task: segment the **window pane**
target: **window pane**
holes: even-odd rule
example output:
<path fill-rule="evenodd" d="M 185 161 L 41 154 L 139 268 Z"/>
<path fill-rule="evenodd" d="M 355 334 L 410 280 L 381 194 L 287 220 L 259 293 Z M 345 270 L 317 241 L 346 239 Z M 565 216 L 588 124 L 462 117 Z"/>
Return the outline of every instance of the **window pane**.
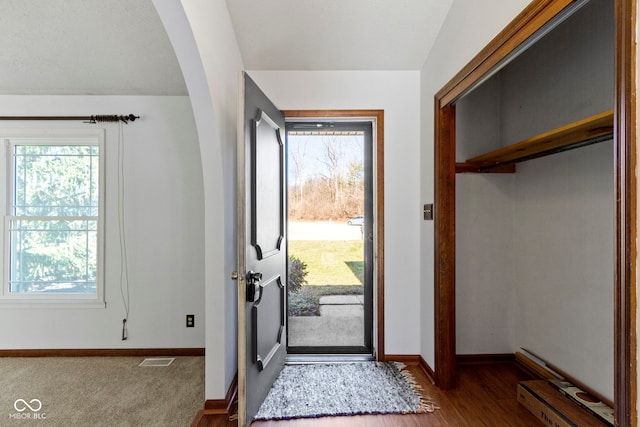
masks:
<path fill-rule="evenodd" d="M 87 146 L 69 145 L 65 146 L 29 145 L 16 145 L 14 155 L 14 177 L 15 181 L 14 215 L 19 216 L 98 216 L 98 180 L 99 148 L 95 146 Z"/>
<path fill-rule="evenodd" d="M 10 293 L 55 293 L 96 294 L 97 254 L 97 220 L 33 220 L 17 219 L 10 222 L 11 247 L 10 258 Z"/>

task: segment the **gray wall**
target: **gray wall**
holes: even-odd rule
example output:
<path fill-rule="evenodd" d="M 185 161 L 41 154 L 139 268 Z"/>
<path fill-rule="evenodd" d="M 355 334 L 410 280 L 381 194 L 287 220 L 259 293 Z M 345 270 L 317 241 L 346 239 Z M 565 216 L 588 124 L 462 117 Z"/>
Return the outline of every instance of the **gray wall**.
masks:
<path fill-rule="evenodd" d="M 514 207 L 515 285 L 517 292 L 516 348 L 523 347 L 531 350 L 612 399 L 613 395 L 613 262 L 614 240 L 613 153 L 611 143 L 607 142 L 521 164 L 516 175 L 516 195 Z"/>
<path fill-rule="evenodd" d="M 458 174 L 456 178 L 456 260 L 456 295 L 457 307 L 456 320 L 457 328 L 456 345 L 458 354 L 505 353 L 513 352 L 515 320 L 513 311 L 515 294 L 513 271 L 514 257 L 513 224 L 514 174 Z M 456 104 L 456 118 L 458 125 L 456 132 L 457 143 L 456 158 L 460 162 L 496 148 L 500 140 L 500 119 L 501 113 L 500 78 L 492 78 Z"/>
<path fill-rule="evenodd" d="M 588 4 L 526 52 L 501 72 L 501 135 L 504 146 L 613 108 L 614 96 L 614 28 L 613 3 L 609 0 L 591 0 Z"/>
<path fill-rule="evenodd" d="M 530 349 L 607 396 L 613 398 L 613 254 L 614 234 L 613 151 L 610 141 L 519 164 L 515 175 L 460 175 L 457 179 L 457 219 L 458 353 L 501 352 L 506 345 L 516 352 L 522 347 Z M 592 0 L 590 3 L 489 81 L 458 102 L 458 161 L 470 157 L 491 146 L 507 145 L 612 108 L 614 92 L 613 61 L 613 4 L 607 0 Z M 498 324 L 501 318 L 509 328 Z"/>

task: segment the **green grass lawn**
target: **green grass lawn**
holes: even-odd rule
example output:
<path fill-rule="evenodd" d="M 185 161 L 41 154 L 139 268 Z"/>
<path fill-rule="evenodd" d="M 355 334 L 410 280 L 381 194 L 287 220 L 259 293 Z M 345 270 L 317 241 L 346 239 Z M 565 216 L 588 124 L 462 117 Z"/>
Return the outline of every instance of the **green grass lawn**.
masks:
<path fill-rule="evenodd" d="M 351 240 L 349 241 L 288 241 L 289 255 L 297 257 L 307 265 L 307 286 L 344 285 L 363 285 L 364 247 L 362 240 Z"/>
<path fill-rule="evenodd" d="M 356 295 L 363 294 L 363 284 L 364 246 L 361 240 L 354 241 L 288 241 L 289 255 L 298 258 L 307 265 L 306 282 L 298 292 L 289 292 L 289 316 L 319 316 L 319 298 L 328 295 Z"/>

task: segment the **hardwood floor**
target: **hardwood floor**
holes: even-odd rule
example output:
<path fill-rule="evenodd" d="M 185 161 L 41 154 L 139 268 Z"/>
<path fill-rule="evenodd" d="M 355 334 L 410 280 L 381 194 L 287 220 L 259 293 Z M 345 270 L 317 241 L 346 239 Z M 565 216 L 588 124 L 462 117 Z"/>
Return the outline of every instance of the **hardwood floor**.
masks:
<path fill-rule="evenodd" d="M 251 427 L 338 427 L 342 426 L 357 427 L 370 427 L 463 426 L 520 427 L 543 425 L 516 401 L 516 386 L 519 381 L 533 378 L 516 367 L 513 362 L 492 364 L 460 365 L 458 369 L 458 385 L 453 391 L 440 391 L 431 384 L 417 366 L 408 366 L 412 373 L 440 408 L 433 413 L 410 415 L 374 415 L 343 417 L 330 417 L 276 421 L 255 421 Z M 199 420 L 194 420 L 193 427 L 227 427 L 236 426 L 235 422 L 228 421 L 226 416 L 206 416 Z"/>

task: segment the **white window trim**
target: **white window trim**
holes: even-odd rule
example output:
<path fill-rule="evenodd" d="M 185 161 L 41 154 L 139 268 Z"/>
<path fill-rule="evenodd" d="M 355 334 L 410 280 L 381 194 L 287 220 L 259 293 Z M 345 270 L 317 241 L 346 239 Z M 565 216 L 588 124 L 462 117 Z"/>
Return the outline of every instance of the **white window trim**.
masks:
<path fill-rule="evenodd" d="M 105 129 L 20 129 L 0 129 L 0 140 L 3 141 L 4 149 L 0 150 L 0 163 L 6 167 L 6 173 L 0 173 L 0 198 L 3 202 L 2 207 L 3 220 L 2 237 L 2 251 L 4 256 L 0 265 L 0 275 L 2 282 L 0 289 L 0 308 L 30 308 L 34 307 L 51 308 L 105 308 L 104 275 L 104 252 L 105 192 L 106 162 L 105 145 Z M 13 294 L 9 292 L 9 254 L 9 223 L 13 216 L 10 210 L 12 205 L 10 188 L 13 184 L 13 174 L 12 147 L 16 145 L 49 145 L 53 143 L 68 145 L 97 145 L 99 149 L 99 172 L 98 181 L 99 203 L 97 223 L 97 263 L 96 294 L 89 295 L 83 294 L 74 295 L 70 294 L 53 295 Z"/>

